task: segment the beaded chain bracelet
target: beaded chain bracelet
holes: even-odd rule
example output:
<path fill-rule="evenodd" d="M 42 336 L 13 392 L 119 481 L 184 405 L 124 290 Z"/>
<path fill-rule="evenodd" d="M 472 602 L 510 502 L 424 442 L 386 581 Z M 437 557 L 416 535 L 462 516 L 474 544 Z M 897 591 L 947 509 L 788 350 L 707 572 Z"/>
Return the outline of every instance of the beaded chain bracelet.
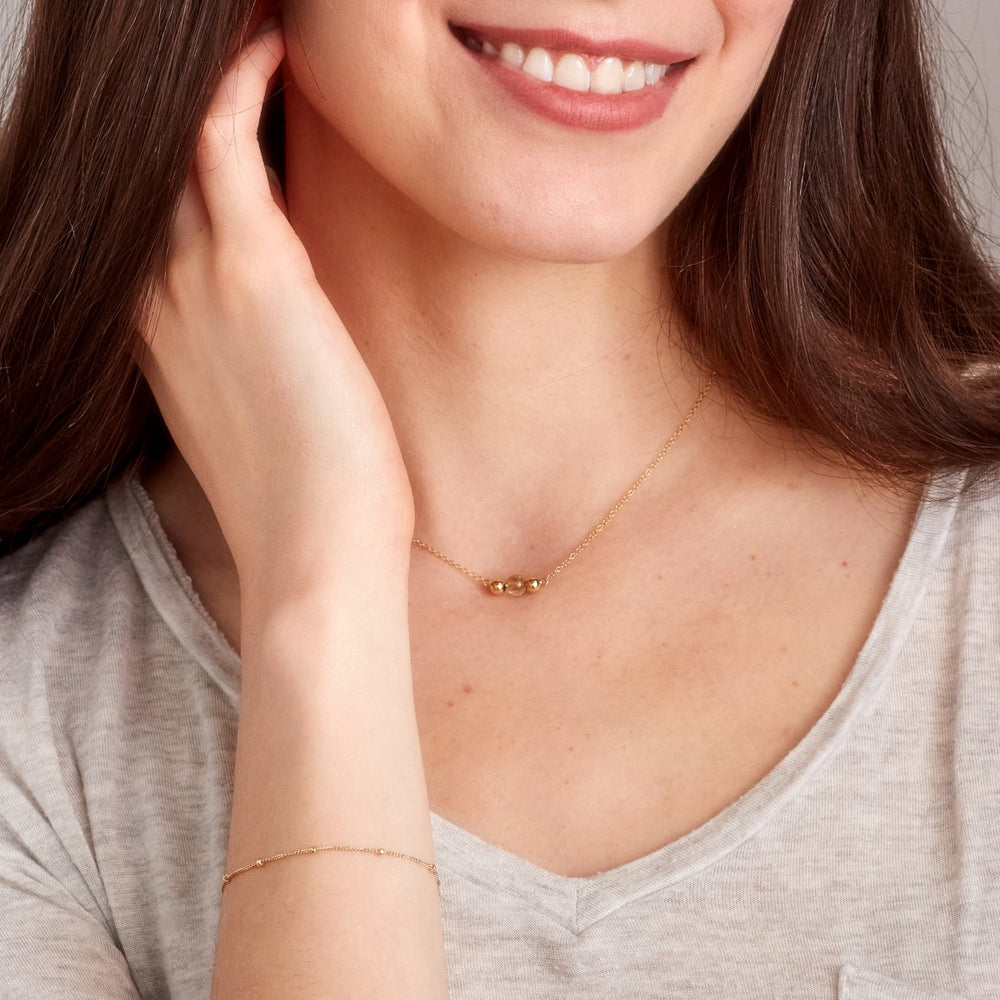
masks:
<path fill-rule="evenodd" d="M 261 868 L 270 863 L 297 856 L 315 854 L 323 852 L 350 852 L 370 854 L 381 857 L 392 857 L 410 862 L 423 868 L 432 874 L 440 889 L 441 881 L 436 864 L 428 862 L 407 854 L 379 847 L 365 847 L 342 845 L 308 847 L 259 859 L 225 874 L 222 880 L 223 891 L 235 877 L 256 868 Z"/>

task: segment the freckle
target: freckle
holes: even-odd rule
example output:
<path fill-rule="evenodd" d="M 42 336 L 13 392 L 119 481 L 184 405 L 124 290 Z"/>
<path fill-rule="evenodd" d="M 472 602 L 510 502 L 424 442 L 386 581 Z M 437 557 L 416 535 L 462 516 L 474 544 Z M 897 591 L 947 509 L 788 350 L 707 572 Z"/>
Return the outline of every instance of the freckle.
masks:
<path fill-rule="evenodd" d="M 801 685 L 800 684 L 797 680 L 793 680 L 792 682 L 792 686 L 797 688 Z"/>
<path fill-rule="evenodd" d="M 662 581 L 663 579 L 663 575 L 658 573 L 657 576 L 657 580 Z"/>
<path fill-rule="evenodd" d="M 787 653 L 788 649 L 787 645 L 783 644 L 779 647 L 779 652 L 783 653 Z"/>
<path fill-rule="evenodd" d="M 448 708 L 452 708 L 455 706 L 455 702 L 452 700 L 447 700 L 446 705 Z"/>
<path fill-rule="evenodd" d="M 568 749 L 571 753 L 572 752 L 575 750 L 575 747 L 571 746 L 569 746 Z"/>
<path fill-rule="evenodd" d="M 589 733 L 585 733 L 585 739 L 591 739 L 591 734 Z"/>
<path fill-rule="evenodd" d="M 848 562 L 846 561 L 842 561 L 841 563 L 841 567 L 846 569 L 847 567 L 848 569 Z"/>
<path fill-rule="evenodd" d="M 473 689 L 470 685 L 466 684 L 462 686 L 462 691 L 466 694 L 471 694 Z"/>
<path fill-rule="evenodd" d="M 757 558 L 756 554 L 752 553 L 749 558 L 750 558 L 750 561 L 754 561 L 754 563 L 757 559 Z"/>
<path fill-rule="evenodd" d="M 631 358 L 631 352 L 627 352 L 622 356 L 622 360 L 628 362 Z"/>

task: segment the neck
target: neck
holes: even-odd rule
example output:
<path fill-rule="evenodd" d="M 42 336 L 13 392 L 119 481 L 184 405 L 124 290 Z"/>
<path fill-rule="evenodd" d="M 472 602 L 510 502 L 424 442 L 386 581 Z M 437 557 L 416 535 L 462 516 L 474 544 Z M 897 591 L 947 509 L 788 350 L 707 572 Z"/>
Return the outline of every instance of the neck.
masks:
<path fill-rule="evenodd" d="M 587 523 L 566 525 L 567 517 L 596 520 L 658 450 L 696 394 L 702 379 L 664 332 L 672 319 L 664 281 L 662 235 L 657 233 L 623 257 L 599 262 L 553 264 L 474 244 L 437 223 L 378 176 L 346 145 L 331 137 L 317 144 L 293 127 L 296 103 L 290 100 L 288 199 L 290 216 L 309 253 L 318 278 L 353 337 L 380 388 L 393 419 L 414 492 L 418 534 L 452 551 L 514 553 L 550 543 L 555 553 Z"/>

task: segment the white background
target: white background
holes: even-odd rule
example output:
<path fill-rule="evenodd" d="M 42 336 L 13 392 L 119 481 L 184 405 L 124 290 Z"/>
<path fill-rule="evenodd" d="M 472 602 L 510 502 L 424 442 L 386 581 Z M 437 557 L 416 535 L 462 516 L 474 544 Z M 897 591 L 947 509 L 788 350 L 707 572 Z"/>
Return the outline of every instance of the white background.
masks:
<path fill-rule="evenodd" d="M 969 191 L 979 215 L 980 227 L 993 238 L 992 257 L 1000 261 L 1000 193 L 997 188 L 1000 177 L 1000 0 L 938 0 L 944 15 L 940 40 L 946 60 L 945 68 L 947 123 L 954 139 L 956 164 L 963 168 Z"/>

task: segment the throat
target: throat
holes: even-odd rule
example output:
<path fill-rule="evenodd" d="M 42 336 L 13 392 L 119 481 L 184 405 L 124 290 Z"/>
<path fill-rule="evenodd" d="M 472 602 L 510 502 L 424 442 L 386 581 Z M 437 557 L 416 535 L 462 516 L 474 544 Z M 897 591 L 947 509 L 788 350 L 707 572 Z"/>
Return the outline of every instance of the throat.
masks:
<path fill-rule="evenodd" d="M 504 578 L 488 577 L 466 566 L 418 537 L 413 538 L 414 545 L 480 586 L 487 595 L 494 596 L 520 597 L 539 594 L 591 546 L 623 511 L 633 498 L 653 475 L 686 429 L 694 420 L 713 387 L 714 376 L 710 376 L 697 393 L 692 404 L 658 452 L 601 517 L 564 556 L 544 574 L 522 576 L 517 574 Z"/>

